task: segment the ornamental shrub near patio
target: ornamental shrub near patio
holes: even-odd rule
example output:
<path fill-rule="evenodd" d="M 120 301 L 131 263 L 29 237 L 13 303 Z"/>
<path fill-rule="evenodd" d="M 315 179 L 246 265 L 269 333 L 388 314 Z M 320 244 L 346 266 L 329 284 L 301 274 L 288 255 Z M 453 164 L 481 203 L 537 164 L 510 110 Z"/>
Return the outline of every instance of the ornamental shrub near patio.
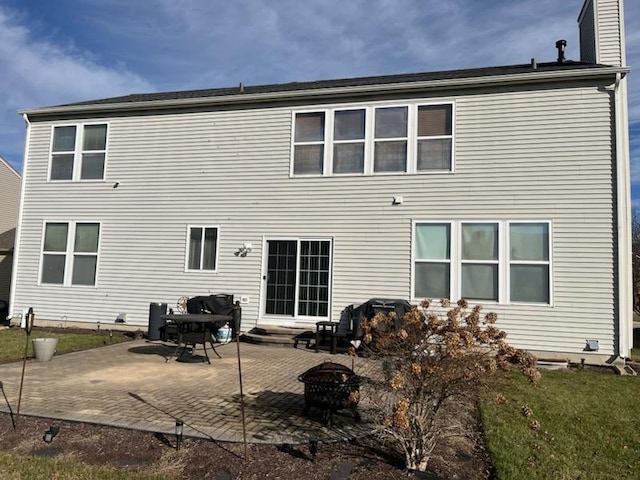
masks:
<path fill-rule="evenodd" d="M 473 395 L 475 399 L 480 389 L 489 387 L 499 375 L 508 373 L 512 364 L 517 364 L 534 386 L 540 378 L 535 357 L 524 351 L 513 348 L 506 341 L 506 333 L 495 326 L 497 315 L 491 312 L 481 317 L 481 305 L 471 307 L 463 299 L 453 305 L 445 298 L 437 302 L 425 301 L 398 320 L 393 312 L 386 314 L 381 312 L 363 322 L 364 341 L 382 361 L 383 373 L 381 381 L 371 381 L 370 387 L 374 414 L 380 426 L 377 432 L 378 437 L 404 458 L 407 469 L 426 471 L 431 454 L 440 438 L 462 434 L 460 425 L 451 422 L 444 414 L 446 407 L 466 396 Z"/>

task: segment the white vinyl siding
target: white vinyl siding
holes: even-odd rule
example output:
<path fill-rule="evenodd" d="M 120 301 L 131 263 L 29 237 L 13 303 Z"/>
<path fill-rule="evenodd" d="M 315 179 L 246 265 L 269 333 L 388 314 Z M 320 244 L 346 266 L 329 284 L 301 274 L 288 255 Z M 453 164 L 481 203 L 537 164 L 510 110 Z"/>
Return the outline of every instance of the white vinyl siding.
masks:
<path fill-rule="evenodd" d="M 331 320 L 337 320 L 344 306 L 374 297 L 411 298 L 412 219 L 429 219 L 441 224 L 455 219 L 472 222 L 552 220 L 553 305 L 496 303 L 484 307 L 499 314 L 499 326 L 508 331 L 510 341 L 521 348 L 582 353 L 585 338 L 600 339 L 600 352 L 612 352 L 615 339 L 613 292 L 614 281 L 612 159 L 610 93 L 594 85 L 568 84 L 562 87 L 536 90 L 534 85 L 465 93 L 440 92 L 438 98 L 425 92 L 423 97 L 387 103 L 421 105 L 454 103 L 455 175 L 292 175 L 293 122 L 297 111 L 333 111 L 382 106 L 383 100 L 361 108 L 362 102 L 293 107 L 277 106 L 199 112 L 113 117 L 109 119 L 108 176 L 120 185 L 114 189 L 110 181 L 79 185 L 66 182 L 47 182 L 52 123 L 33 122 L 25 166 L 27 176 L 15 301 L 16 312 L 29 307 L 31 299 L 40 298 L 39 319 L 85 321 L 87 304 L 92 304 L 91 321 L 111 322 L 124 311 L 129 325 L 147 326 L 149 302 L 175 303 L 179 296 L 229 292 L 248 301 L 242 304 L 243 331 L 265 321 L 261 309 L 263 238 L 333 238 Z M 78 221 L 102 220 L 97 288 L 62 291 L 57 286 L 37 285 L 43 219 L 57 219 L 62 214 Z M 185 225 L 220 225 L 217 276 L 185 273 Z M 251 242 L 254 249 L 245 256 L 234 255 L 243 244 Z M 393 196 L 403 196 L 403 205 L 392 205 Z M 335 131 L 327 125 L 324 133 Z"/>
<path fill-rule="evenodd" d="M 598 55 L 597 62 L 602 64 L 620 66 L 624 65 L 624 53 L 621 47 L 622 26 L 618 2 L 623 0 L 596 0 L 596 12 L 598 25 L 597 30 L 597 41 Z"/>

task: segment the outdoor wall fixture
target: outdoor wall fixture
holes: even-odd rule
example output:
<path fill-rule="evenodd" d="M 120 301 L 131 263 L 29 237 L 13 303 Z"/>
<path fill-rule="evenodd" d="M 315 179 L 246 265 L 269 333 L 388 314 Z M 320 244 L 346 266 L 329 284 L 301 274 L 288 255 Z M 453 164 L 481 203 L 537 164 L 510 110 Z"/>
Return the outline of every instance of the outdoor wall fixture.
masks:
<path fill-rule="evenodd" d="M 178 419 L 175 423 L 176 446 L 176 449 L 179 450 L 181 446 L 183 434 L 183 421 Z"/>
<path fill-rule="evenodd" d="M 586 349 L 588 351 L 598 351 L 599 349 L 599 344 L 598 340 L 594 339 L 587 339 L 586 342 L 587 342 Z"/>
<path fill-rule="evenodd" d="M 50 426 L 48 430 L 44 433 L 43 440 L 48 444 L 50 444 L 58 433 L 60 428 L 57 426 Z"/>
<path fill-rule="evenodd" d="M 242 247 L 241 246 L 235 254 L 236 256 L 245 257 L 252 251 L 252 243 L 244 243 Z"/>
<path fill-rule="evenodd" d="M 401 196 L 394 196 L 392 200 L 392 204 L 395 205 L 399 205 L 403 204 L 403 197 Z"/>

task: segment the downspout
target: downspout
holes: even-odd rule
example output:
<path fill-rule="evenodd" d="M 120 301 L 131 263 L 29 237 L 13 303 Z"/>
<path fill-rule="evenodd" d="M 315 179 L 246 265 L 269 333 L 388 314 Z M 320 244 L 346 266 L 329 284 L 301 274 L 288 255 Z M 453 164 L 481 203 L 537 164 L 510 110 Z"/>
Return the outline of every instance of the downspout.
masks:
<path fill-rule="evenodd" d="M 625 358 L 629 356 L 632 345 L 633 332 L 632 301 L 633 289 L 631 247 L 631 209 L 630 186 L 630 173 L 628 139 L 628 129 L 626 79 L 621 74 L 617 72 L 614 88 L 614 115 L 616 142 L 616 169 L 617 231 L 618 253 L 618 321 L 619 335 L 616 355 Z"/>
<path fill-rule="evenodd" d="M 9 318 L 15 317 L 15 301 L 17 281 L 17 276 L 19 264 L 19 258 L 21 241 L 24 206 L 26 187 L 28 159 L 28 153 L 30 142 L 31 124 L 27 114 L 23 112 L 22 116 L 26 124 L 26 130 L 22 172 L 22 180 L 19 209 L 14 245 L 10 291 L 10 302 Z"/>

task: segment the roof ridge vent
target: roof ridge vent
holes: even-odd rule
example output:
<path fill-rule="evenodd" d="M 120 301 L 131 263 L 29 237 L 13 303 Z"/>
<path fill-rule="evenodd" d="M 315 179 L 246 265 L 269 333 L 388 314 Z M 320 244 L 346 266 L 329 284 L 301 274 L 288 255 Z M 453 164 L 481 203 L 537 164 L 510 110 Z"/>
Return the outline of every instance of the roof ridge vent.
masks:
<path fill-rule="evenodd" d="M 559 39 L 561 40 L 556 41 L 555 46 L 556 47 L 558 51 L 558 55 L 557 62 L 560 63 L 564 63 L 566 59 L 565 58 L 565 50 L 567 45 L 567 41 L 563 39 Z"/>

